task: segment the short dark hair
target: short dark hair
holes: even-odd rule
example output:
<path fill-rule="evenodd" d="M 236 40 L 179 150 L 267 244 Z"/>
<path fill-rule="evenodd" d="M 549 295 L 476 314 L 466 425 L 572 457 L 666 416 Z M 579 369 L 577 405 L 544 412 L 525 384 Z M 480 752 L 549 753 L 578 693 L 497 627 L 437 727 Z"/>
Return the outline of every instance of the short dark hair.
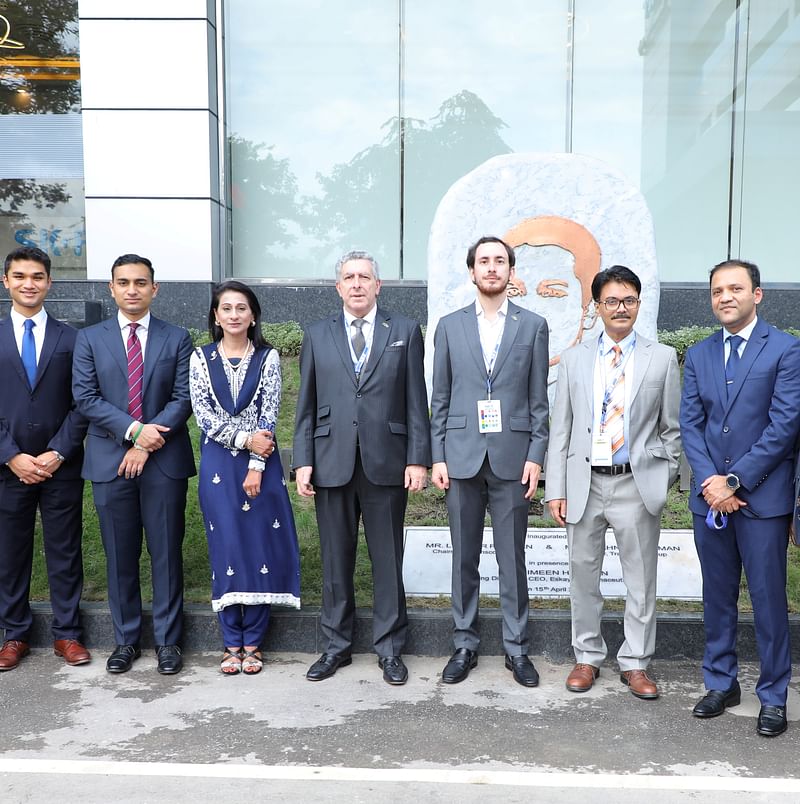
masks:
<path fill-rule="evenodd" d="M 47 253 L 36 247 L 21 247 L 14 250 L 7 255 L 4 264 L 4 275 L 8 275 L 12 262 L 27 260 L 39 263 L 44 267 L 48 278 L 51 273 L 51 261 Z"/>
<path fill-rule="evenodd" d="M 112 280 L 113 280 L 116 267 L 134 264 L 144 264 L 149 270 L 151 279 L 154 283 L 154 270 L 151 262 L 148 258 L 132 253 L 120 255 L 115 261 L 112 266 L 111 271 Z"/>
<path fill-rule="evenodd" d="M 226 292 L 238 292 L 246 297 L 255 320 L 251 337 L 255 348 L 272 347 L 264 338 L 261 328 L 261 309 L 260 304 L 254 292 L 248 285 L 236 280 L 226 280 L 216 285 L 212 290 L 211 305 L 208 317 L 209 334 L 213 342 L 221 340 L 223 333 L 222 329 L 215 321 L 215 314 L 219 306 L 221 297 Z"/>
<path fill-rule="evenodd" d="M 486 243 L 498 243 L 504 246 L 508 254 L 509 264 L 512 269 L 515 265 L 516 259 L 514 249 L 500 238 L 495 236 L 483 236 L 472 245 L 467 252 L 466 263 L 469 269 L 474 269 L 477 249 L 482 245 Z"/>
<path fill-rule="evenodd" d="M 741 267 L 746 270 L 750 277 L 752 285 L 752 291 L 760 287 L 760 271 L 758 267 L 755 263 L 744 260 L 730 259 L 719 263 L 712 268 L 709 274 L 709 286 L 713 277 L 716 272 L 721 269 Z"/>
<path fill-rule="evenodd" d="M 641 282 L 638 276 L 630 269 L 622 265 L 614 265 L 609 268 L 601 271 L 594 276 L 591 287 L 592 297 L 595 302 L 599 302 L 602 291 L 605 286 L 612 282 L 617 282 L 632 285 L 635 289 L 637 296 L 641 294 Z"/>

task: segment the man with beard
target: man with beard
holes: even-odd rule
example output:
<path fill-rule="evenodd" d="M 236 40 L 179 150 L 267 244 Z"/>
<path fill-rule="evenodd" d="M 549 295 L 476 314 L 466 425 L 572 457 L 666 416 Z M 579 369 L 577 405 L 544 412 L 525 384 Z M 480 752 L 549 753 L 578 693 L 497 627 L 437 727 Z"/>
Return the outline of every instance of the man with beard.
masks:
<path fill-rule="evenodd" d="M 656 625 L 656 590 L 660 515 L 678 471 L 680 450 L 678 415 L 680 395 L 680 375 L 675 350 L 642 337 L 633 329 L 639 312 L 641 283 L 637 275 L 625 266 L 616 265 L 597 273 L 592 282 L 592 297 L 605 329 L 601 335 L 564 351 L 559 368 L 546 472 L 545 497 L 556 523 L 566 526 L 570 558 L 572 641 L 576 662 L 565 683 L 568 690 L 578 693 L 590 690 L 608 651 L 601 633 L 602 594 L 599 587 L 608 526 L 614 530 L 627 592 L 624 619 L 624 641 L 616 654 L 622 681 L 638 699 L 656 699 L 659 688 L 646 671 L 655 649 Z"/>
<path fill-rule="evenodd" d="M 524 549 L 530 501 L 536 490 L 547 445 L 548 429 L 547 383 L 549 351 L 547 322 L 540 316 L 510 303 L 505 292 L 514 273 L 515 257 L 513 249 L 497 237 L 482 237 L 469 249 L 466 262 L 477 293 L 476 302 L 439 320 L 435 335 L 432 404 L 432 482 L 446 492 L 453 551 L 452 570 L 452 601 L 455 652 L 442 672 L 443 683 L 461 683 L 477 663 L 478 635 L 479 567 L 487 503 L 490 508 L 495 552 L 498 565 L 506 667 L 521 686 L 532 687 L 538 685 L 538 673 L 528 657 L 528 591 Z"/>

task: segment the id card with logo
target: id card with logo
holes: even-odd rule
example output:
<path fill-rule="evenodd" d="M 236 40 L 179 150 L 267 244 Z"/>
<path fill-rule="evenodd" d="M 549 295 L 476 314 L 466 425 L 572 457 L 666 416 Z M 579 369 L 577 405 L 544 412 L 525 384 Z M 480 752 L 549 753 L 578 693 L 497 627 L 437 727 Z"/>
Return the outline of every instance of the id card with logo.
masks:
<path fill-rule="evenodd" d="M 478 424 L 480 433 L 497 433 L 502 432 L 501 409 L 500 400 L 479 400 L 477 404 L 478 406 Z"/>
<path fill-rule="evenodd" d="M 592 438 L 592 443 L 591 464 L 594 466 L 612 466 L 612 447 L 610 435 L 603 433 L 595 433 Z"/>

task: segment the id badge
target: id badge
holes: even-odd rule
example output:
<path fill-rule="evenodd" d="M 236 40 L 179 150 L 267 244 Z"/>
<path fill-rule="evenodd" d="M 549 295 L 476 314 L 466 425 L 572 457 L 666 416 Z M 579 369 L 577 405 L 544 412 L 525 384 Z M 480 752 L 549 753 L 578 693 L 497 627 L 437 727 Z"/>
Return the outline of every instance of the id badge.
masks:
<path fill-rule="evenodd" d="M 601 433 L 593 434 L 592 442 L 591 464 L 595 466 L 612 466 L 612 448 L 611 439 L 608 434 Z"/>
<path fill-rule="evenodd" d="M 501 411 L 500 400 L 479 400 L 477 404 L 478 406 L 478 424 L 480 433 L 497 433 L 502 432 Z"/>

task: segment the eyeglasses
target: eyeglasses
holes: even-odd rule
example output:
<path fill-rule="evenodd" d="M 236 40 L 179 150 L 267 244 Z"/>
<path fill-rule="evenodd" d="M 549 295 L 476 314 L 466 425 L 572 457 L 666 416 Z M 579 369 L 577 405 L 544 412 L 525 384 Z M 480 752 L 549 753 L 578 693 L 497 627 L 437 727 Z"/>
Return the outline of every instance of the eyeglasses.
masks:
<path fill-rule="evenodd" d="M 640 302 L 640 299 L 635 297 L 627 297 L 620 299 L 613 297 L 609 297 L 608 299 L 598 301 L 598 305 L 604 305 L 608 311 L 619 309 L 617 308 L 622 304 L 626 310 L 632 310 L 639 306 Z"/>

